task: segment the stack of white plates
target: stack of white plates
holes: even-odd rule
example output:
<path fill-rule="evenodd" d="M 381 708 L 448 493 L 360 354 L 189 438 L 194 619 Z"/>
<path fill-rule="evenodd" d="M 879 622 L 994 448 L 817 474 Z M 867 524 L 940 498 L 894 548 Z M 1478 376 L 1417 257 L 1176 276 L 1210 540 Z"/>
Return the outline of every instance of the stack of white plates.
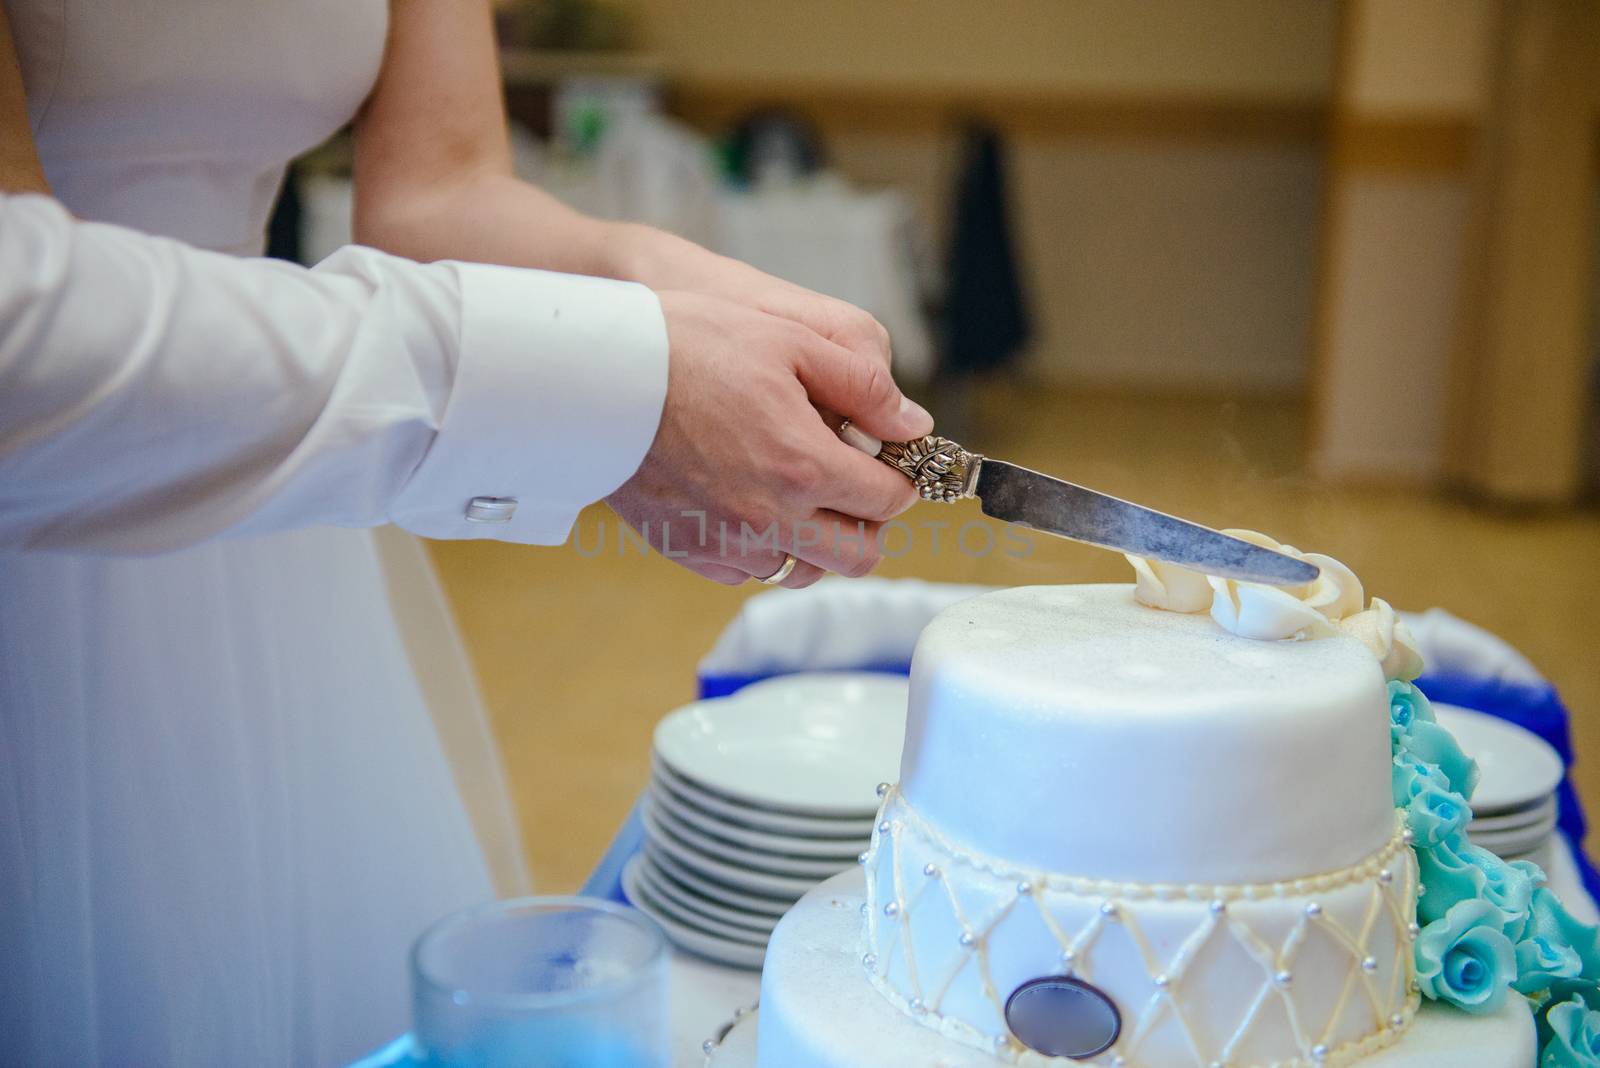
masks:
<path fill-rule="evenodd" d="M 1547 867 L 1558 815 L 1556 792 L 1565 774 L 1560 756 L 1548 743 L 1521 727 L 1479 712 L 1437 703 L 1434 709 L 1440 724 L 1453 733 L 1465 753 L 1478 762 L 1482 776 L 1471 802 L 1474 817 L 1467 830 L 1471 841 L 1508 860 L 1528 859 Z"/>
<path fill-rule="evenodd" d="M 658 921 L 676 945 L 722 963 L 759 968 L 771 930 L 789 907 L 813 886 L 853 864 L 869 842 L 878 803 L 876 785 L 896 779 L 905 723 L 907 682 L 903 677 L 869 673 L 806 673 L 754 684 L 727 698 L 697 702 L 668 714 L 655 731 L 651 783 L 643 806 L 646 846 L 623 870 L 623 887 L 631 902 Z"/>

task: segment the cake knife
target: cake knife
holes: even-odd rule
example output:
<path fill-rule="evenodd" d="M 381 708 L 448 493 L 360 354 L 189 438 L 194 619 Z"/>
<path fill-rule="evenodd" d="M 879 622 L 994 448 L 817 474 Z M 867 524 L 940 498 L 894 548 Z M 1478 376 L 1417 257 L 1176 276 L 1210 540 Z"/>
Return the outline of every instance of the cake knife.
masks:
<path fill-rule="evenodd" d="M 1022 467 L 974 453 L 946 437 L 928 436 L 908 442 L 883 442 L 846 422 L 837 430 L 843 441 L 900 471 L 914 483 L 922 499 L 947 503 L 966 498 L 978 497 L 983 513 L 993 518 L 1092 545 L 1175 564 L 1213 576 L 1280 586 L 1305 584 L 1320 574 L 1315 565 L 1197 524 Z"/>

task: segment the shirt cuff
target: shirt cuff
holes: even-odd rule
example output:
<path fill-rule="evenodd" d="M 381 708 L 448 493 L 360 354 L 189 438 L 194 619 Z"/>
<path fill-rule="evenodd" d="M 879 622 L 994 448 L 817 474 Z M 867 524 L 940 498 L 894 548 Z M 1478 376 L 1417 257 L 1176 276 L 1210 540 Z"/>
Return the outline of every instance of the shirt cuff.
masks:
<path fill-rule="evenodd" d="M 543 545 L 563 544 L 581 508 L 613 492 L 637 470 L 655 437 L 667 389 L 668 341 L 664 317 L 654 292 L 640 284 L 534 270 L 474 264 L 454 264 L 462 298 L 460 348 L 454 381 L 435 440 L 390 508 L 393 521 L 424 537 L 447 539 L 483 538 Z"/>

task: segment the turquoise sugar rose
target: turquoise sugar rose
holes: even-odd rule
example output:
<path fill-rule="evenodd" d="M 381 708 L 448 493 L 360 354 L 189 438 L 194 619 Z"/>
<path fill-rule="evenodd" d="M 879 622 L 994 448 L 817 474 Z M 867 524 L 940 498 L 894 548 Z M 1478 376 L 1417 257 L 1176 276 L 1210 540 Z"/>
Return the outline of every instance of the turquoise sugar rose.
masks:
<path fill-rule="evenodd" d="M 1392 786 L 1393 802 L 1397 808 L 1408 808 L 1413 800 L 1425 791 L 1430 789 L 1452 793 L 1449 781 L 1441 770 L 1435 766 L 1421 761 L 1402 751 L 1393 758 L 1392 775 Z"/>
<path fill-rule="evenodd" d="M 1464 835 L 1458 835 L 1425 849 L 1417 849 L 1418 874 L 1423 890 L 1418 899 L 1418 918 L 1421 923 L 1430 923 L 1442 919 L 1451 907 L 1459 903 L 1478 899 L 1485 881 L 1482 869 L 1462 856 L 1470 847 Z"/>
<path fill-rule="evenodd" d="M 1483 848 L 1470 844 L 1464 835 L 1457 833 L 1432 846 L 1416 850 L 1420 878 L 1424 891 L 1418 900 L 1418 917 L 1424 924 L 1441 920 L 1456 904 L 1479 900 L 1493 908 L 1500 917 L 1497 926 L 1505 937 L 1514 941 L 1520 939 L 1527 927 L 1535 881 L 1531 873 L 1539 870 L 1533 866 L 1511 865 Z"/>
<path fill-rule="evenodd" d="M 1441 918 L 1423 927 L 1415 946 L 1418 985 L 1425 996 L 1451 1004 L 1471 1014 L 1494 1013 L 1504 1002 L 1516 973 L 1516 959 L 1513 944 L 1501 930 L 1502 917 L 1498 909 L 1483 900 L 1459 901 Z"/>
<path fill-rule="evenodd" d="M 1582 963 L 1576 950 L 1558 940 L 1539 935 L 1519 941 L 1515 947 L 1517 978 L 1512 987 L 1520 993 L 1531 995 L 1547 988 L 1554 980 L 1579 978 L 1582 970 Z"/>
<path fill-rule="evenodd" d="M 1518 967 L 1517 991 L 1527 994 L 1534 993 L 1553 983 L 1585 976 L 1591 979 L 1600 978 L 1600 929 L 1583 923 L 1572 916 L 1553 892 L 1541 886 L 1533 892 L 1527 927 L 1516 947 Z"/>
<path fill-rule="evenodd" d="M 1460 836 L 1471 817 L 1471 811 L 1464 797 L 1448 788 L 1441 775 L 1436 778 L 1419 778 L 1414 780 L 1417 787 L 1406 807 L 1407 826 L 1412 830 L 1418 848 L 1432 848 L 1440 843 Z"/>
<path fill-rule="evenodd" d="M 1416 686 L 1409 682 L 1395 680 L 1388 683 L 1391 723 L 1391 743 L 1393 748 L 1398 749 L 1409 735 L 1413 724 L 1419 722 L 1434 723 L 1435 718 L 1427 698 Z"/>
<path fill-rule="evenodd" d="M 1404 749 L 1413 759 L 1439 767 L 1453 790 L 1469 800 L 1479 780 L 1479 770 L 1476 763 L 1465 755 L 1450 732 L 1436 723 L 1413 719 L 1404 741 Z"/>
<path fill-rule="evenodd" d="M 1484 886 L 1480 896 L 1500 911 L 1503 917 L 1502 932 L 1514 942 L 1522 937 L 1527 927 L 1536 883 L 1528 869 L 1538 872 L 1537 866 L 1508 863 L 1487 849 L 1473 845 L 1462 854 L 1485 873 Z"/>
<path fill-rule="evenodd" d="M 1539 1050 L 1538 1068 L 1600 1068 L 1600 994 L 1592 982 L 1561 982 L 1552 987 L 1550 995 L 1536 1015 Z"/>

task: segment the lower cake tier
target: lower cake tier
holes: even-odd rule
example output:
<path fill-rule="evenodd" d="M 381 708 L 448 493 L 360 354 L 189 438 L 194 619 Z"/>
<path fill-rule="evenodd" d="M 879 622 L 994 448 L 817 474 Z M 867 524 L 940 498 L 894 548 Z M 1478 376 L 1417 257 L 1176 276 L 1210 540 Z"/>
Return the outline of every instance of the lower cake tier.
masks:
<path fill-rule="evenodd" d="M 1412 964 L 1416 890 L 1415 865 L 1402 820 L 1391 811 L 1391 838 L 1353 866 L 1290 881 L 1261 884 L 1133 884 L 1034 871 L 959 847 L 930 826 L 897 789 L 888 791 L 865 864 L 866 900 L 860 963 L 869 981 L 891 1005 L 944 1036 L 1013 1063 L 1025 1063 L 1039 1052 L 1093 1056 L 1106 1065 L 1191 1064 L 1277 1065 L 1333 1063 L 1396 1043 L 1407 1028 L 1418 1003 Z M 1055 1002 L 1064 999 L 1100 1019 L 1105 1036 L 1049 1037 L 1063 1015 Z"/>
<path fill-rule="evenodd" d="M 1003 1060 L 952 1041 L 901 1012 L 871 986 L 860 960 L 861 910 L 866 901 L 864 875 L 853 870 L 829 880 L 804 897 L 779 924 L 770 941 L 762 977 L 757 1039 L 756 1068 L 993 1068 L 1020 1060 L 1014 1056 Z M 1514 997 L 1500 1013 L 1473 1017 L 1439 1005 L 1426 1005 L 1394 1045 L 1363 1056 L 1350 1051 L 1325 1060 L 1327 1068 L 1356 1064 L 1363 1068 L 1439 1068 L 1464 1064 L 1479 1068 L 1529 1068 L 1536 1056 L 1533 1020 L 1524 1000 Z M 1035 1065 L 1111 1065 L 1109 1059 L 1071 1060 L 1026 1054 L 1020 1063 Z M 1191 1056 L 1159 1061 L 1127 1061 L 1130 1068 L 1193 1068 Z"/>

